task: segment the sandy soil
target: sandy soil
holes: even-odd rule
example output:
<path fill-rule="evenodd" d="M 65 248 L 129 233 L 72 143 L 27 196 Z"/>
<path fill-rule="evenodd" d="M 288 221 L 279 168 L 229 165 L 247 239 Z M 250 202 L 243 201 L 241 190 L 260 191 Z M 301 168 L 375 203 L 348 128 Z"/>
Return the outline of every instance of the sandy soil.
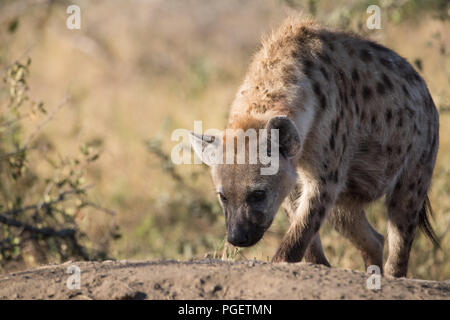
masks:
<path fill-rule="evenodd" d="M 50 265 L 27 271 L 0 276 L 0 299 L 450 299 L 450 280 L 440 282 L 409 279 L 401 279 L 381 278 L 381 290 L 368 290 L 366 284 L 368 275 L 355 271 L 302 263 L 292 264 L 273 264 L 255 261 L 233 262 L 214 260 L 200 260 L 187 262 L 171 261 L 139 261 L 69 262 L 59 265 Z M 66 269 L 72 265 L 78 266 L 81 271 L 81 289 L 69 289 L 66 284 L 69 276 Z"/>

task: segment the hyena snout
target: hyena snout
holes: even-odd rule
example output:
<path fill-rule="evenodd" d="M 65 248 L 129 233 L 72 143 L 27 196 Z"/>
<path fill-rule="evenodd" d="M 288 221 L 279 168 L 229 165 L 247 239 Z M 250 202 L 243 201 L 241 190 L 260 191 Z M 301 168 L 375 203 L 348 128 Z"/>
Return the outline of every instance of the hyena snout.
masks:
<path fill-rule="evenodd" d="M 265 230 L 264 228 L 249 222 L 238 222 L 240 223 L 230 224 L 227 229 L 227 238 L 228 242 L 235 246 L 242 247 L 248 247 L 253 245 L 257 243 L 261 239 L 263 235 Z"/>

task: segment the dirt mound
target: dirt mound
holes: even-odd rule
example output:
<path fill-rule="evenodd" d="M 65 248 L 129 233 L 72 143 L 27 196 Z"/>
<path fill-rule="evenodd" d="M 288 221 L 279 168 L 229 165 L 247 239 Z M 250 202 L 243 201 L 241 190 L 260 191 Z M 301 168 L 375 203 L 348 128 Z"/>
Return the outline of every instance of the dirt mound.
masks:
<path fill-rule="evenodd" d="M 214 260 L 198 260 L 186 262 L 172 261 L 144 261 L 140 262 L 122 261 L 88 262 L 69 262 L 59 265 L 51 265 L 28 271 L 0 276 L 0 299 L 7 299 L 450 299 L 450 280 L 441 282 L 407 279 L 382 278 L 380 290 L 369 290 L 366 283 L 369 275 L 360 272 L 303 263 L 291 264 L 280 263 L 274 264 L 255 261 L 233 262 Z M 80 269 L 80 289 L 69 289 L 67 285 L 68 279 L 73 275 L 67 273 L 68 268 L 74 265 Z"/>

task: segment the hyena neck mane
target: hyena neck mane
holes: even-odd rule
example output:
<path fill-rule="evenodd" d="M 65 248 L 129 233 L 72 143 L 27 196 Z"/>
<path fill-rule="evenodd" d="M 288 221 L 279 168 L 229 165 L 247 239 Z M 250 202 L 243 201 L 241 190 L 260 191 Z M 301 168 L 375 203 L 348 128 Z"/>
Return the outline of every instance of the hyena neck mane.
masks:
<path fill-rule="evenodd" d="M 227 125 L 226 129 L 235 130 L 241 129 L 245 131 L 249 129 L 259 130 L 260 129 L 264 129 L 270 117 L 257 117 L 249 115 L 240 115 L 242 116 L 230 118 Z"/>
<path fill-rule="evenodd" d="M 312 83 L 311 77 L 313 72 L 313 61 L 320 57 L 328 62 L 329 56 L 324 53 L 324 38 L 344 36 L 343 33 L 332 33 L 321 27 L 311 20 L 302 20 L 292 18 L 285 21 L 281 27 L 263 40 L 260 50 L 254 55 L 245 78 L 237 93 L 230 110 L 228 128 L 262 128 L 271 117 L 283 115 L 294 121 L 299 127 L 302 138 L 306 136 L 310 123 L 314 118 L 313 104 L 319 104 L 322 108 L 326 103 L 326 96 L 321 91 L 319 102 L 311 93 L 320 91 L 315 83 Z M 323 68 L 319 71 L 327 77 L 331 78 L 330 72 Z"/>

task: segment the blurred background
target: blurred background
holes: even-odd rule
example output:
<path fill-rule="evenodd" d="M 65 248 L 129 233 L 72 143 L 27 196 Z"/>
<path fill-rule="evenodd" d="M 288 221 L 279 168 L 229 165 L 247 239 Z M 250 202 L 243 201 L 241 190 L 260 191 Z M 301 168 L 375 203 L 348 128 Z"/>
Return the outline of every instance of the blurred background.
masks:
<path fill-rule="evenodd" d="M 10 272 L 48 263 L 55 263 L 70 259 L 170 259 L 213 258 L 270 260 L 288 226 L 286 215 L 280 212 L 270 230 L 256 246 L 241 251 L 226 246 L 224 219 L 215 197 L 208 169 L 203 165 L 174 166 L 170 160 L 171 149 L 177 143 L 170 140 L 171 131 L 178 128 L 192 129 L 194 120 L 203 120 L 203 128 L 223 128 L 226 124 L 228 108 L 243 77 L 252 55 L 258 48 L 261 36 L 277 26 L 287 16 L 301 12 L 330 27 L 354 31 L 393 49 L 410 61 L 425 79 L 440 113 L 440 147 L 430 197 L 434 212 L 432 223 L 442 243 L 442 249 L 438 250 L 419 232 L 411 254 L 409 277 L 441 280 L 450 278 L 450 8 L 448 0 L 353 1 L 297 0 L 162 0 L 98 1 L 0 0 L 0 70 L 3 81 L 0 85 L 0 272 Z M 326 223 L 320 231 L 327 257 L 333 266 L 363 270 L 361 255 Z M 386 235 L 385 209 L 378 203 L 369 208 L 367 215 L 378 231 Z M 366 28 L 367 8 L 371 3 L 381 7 L 381 30 L 370 30 Z M 70 30 L 66 27 L 67 7 L 76 3 L 81 9 L 81 30 Z"/>

